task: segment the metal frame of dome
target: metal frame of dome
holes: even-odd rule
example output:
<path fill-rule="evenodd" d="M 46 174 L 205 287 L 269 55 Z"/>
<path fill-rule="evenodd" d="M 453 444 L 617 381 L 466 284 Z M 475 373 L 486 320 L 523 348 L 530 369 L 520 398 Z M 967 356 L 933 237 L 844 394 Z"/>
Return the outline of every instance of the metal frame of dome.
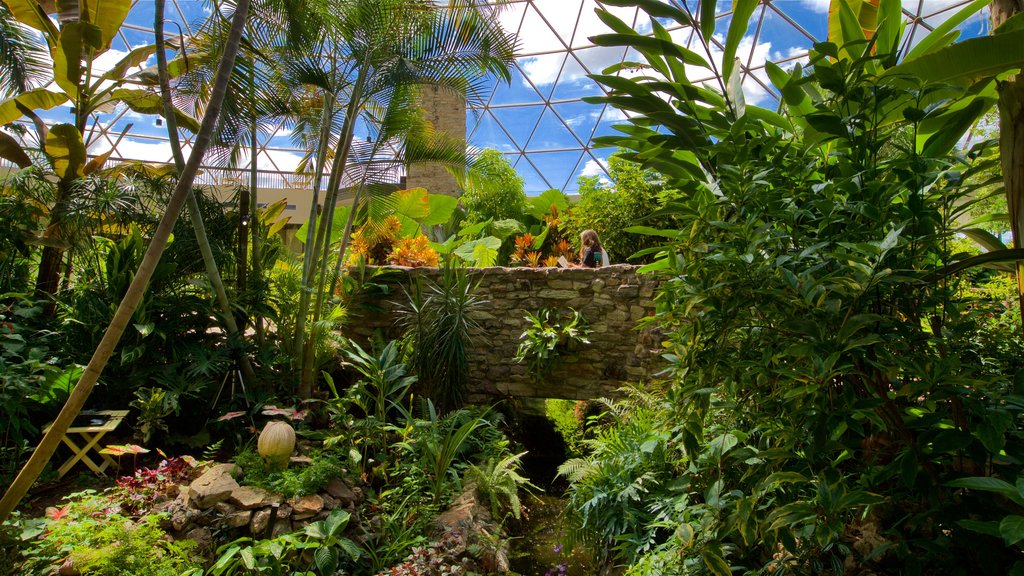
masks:
<path fill-rule="evenodd" d="M 605 30 L 594 14 L 597 0 L 508 0 L 492 3 L 506 28 L 515 30 L 521 49 L 514 64 L 512 85 L 494 82 L 485 104 L 468 111 L 467 141 L 478 148 L 493 147 L 503 152 L 526 180 L 528 194 L 552 188 L 573 192 L 580 174 L 608 178 L 607 157 L 611 152 L 595 150 L 591 138 L 612 132 L 612 123 L 626 119 L 624 114 L 605 105 L 584 104 L 580 96 L 601 94 L 601 88 L 585 76 L 629 58 L 628 50 L 596 47 L 587 37 Z M 780 1 L 765 0 L 758 6 L 738 55 L 745 90 L 749 90 L 755 102 L 769 106 L 778 99 L 763 69 L 766 60 L 790 65 L 807 58 L 807 50 L 827 32 L 828 0 L 790 0 L 794 6 L 782 6 Z M 91 144 L 91 154 L 117 147 L 112 159 L 172 162 L 166 136 L 136 123 L 120 138 L 130 120 L 153 123 L 155 118 L 137 117 L 124 107 L 93 118 L 101 130 L 99 142 Z M 271 187 L 300 187 L 305 179 L 290 172 L 303 151 L 286 144 L 285 122 L 266 128 L 258 139 L 260 177 Z M 905 0 L 903 12 L 908 22 L 905 41 L 913 42 L 922 28 L 930 30 L 970 0 Z M 152 29 L 139 23 L 152 20 L 152 4 L 136 3 L 112 50 L 125 53 L 132 47 L 151 41 Z M 167 8 L 184 35 L 193 34 L 192 22 L 198 21 L 200 0 L 171 0 Z M 644 13 L 634 8 L 615 8 L 617 14 L 639 31 L 651 30 Z M 969 22 L 967 35 L 987 34 L 987 20 Z M 700 2 L 666 0 L 681 9 L 699 13 Z M 731 15 L 731 2 L 719 2 L 718 20 L 727 20 Z M 694 37 L 681 27 L 669 28 L 689 44 Z M 206 175 L 207 183 L 220 183 L 215 169 Z M 785 51 L 772 44 L 790 38 Z M 714 39 L 711 49 L 721 51 L 721 41 Z M 190 134 L 183 134 L 185 147 L 191 142 Z M 698 78 L 694 81 L 708 81 L 714 78 Z"/>

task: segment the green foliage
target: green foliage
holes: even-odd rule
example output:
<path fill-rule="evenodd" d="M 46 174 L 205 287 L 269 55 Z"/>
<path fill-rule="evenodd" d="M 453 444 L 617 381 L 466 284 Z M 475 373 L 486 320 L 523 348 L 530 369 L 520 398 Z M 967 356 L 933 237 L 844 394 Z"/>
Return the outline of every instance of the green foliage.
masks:
<path fill-rule="evenodd" d="M 474 414 L 464 409 L 453 411 L 441 417 L 428 400 L 427 412 L 428 420 L 417 420 L 411 423 L 415 432 L 410 440 L 399 443 L 397 446 L 415 455 L 420 461 L 426 477 L 430 495 L 435 506 L 442 503 L 447 497 L 453 481 L 457 484 L 460 466 L 455 465 L 464 463 L 471 438 L 479 429 L 491 425 L 485 418 L 486 413 Z"/>
<path fill-rule="evenodd" d="M 49 574 L 54 565 L 69 560 L 79 573 L 102 576 L 131 575 L 180 576 L 198 568 L 198 564 L 192 559 L 194 543 L 187 541 L 170 541 L 159 527 L 161 515 L 148 515 L 137 521 L 121 515 L 116 504 L 105 495 L 86 491 L 68 496 L 63 507 L 51 509 L 48 518 L 24 521 L 21 526 L 22 558 L 19 571 L 28 574 Z"/>
<path fill-rule="evenodd" d="M 427 282 L 426 288 L 417 280 L 410 291 L 407 305 L 401 311 L 401 319 L 411 358 L 410 362 L 415 369 L 424 394 L 444 412 L 460 407 L 463 403 L 469 380 L 469 362 L 467 353 L 471 343 L 472 333 L 479 327 L 471 315 L 487 304 L 474 295 L 476 287 L 470 280 L 465 270 L 447 261 L 443 269 L 441 283 Z"/>
<path fill-rule="evenodd" d="M 668 276 L 657 302 L 670 365 L 668 389 L 612 406 L 611 421 L 591 444 L 592 456 L 567 463 L 561 471 L 572 480 L 570 534 L 619 563 L 632 564 L 631 573 L 844 573 L 844 564 L 879 573 L 1007 573 L 1022 556 L 1005 544 L 1015 539 L 1019 505 L 970 484 L 957 488 L 957 477 L 986 475 L 1017 479 L 1024 451 L 1015 365 L 985 366 L 989 351 L 979 329 L 987 314 L 953 274 L 971 264 L 952 240 L 992 165 L 980 147 L 967 153 L 946 153 L 968 126 L 960 116 L 981 114 L 985 101 L 960 90 L 885 71 L 894 59 L 868 51 L 866 43 L 816 45 L 807 68 L 768 69 L 784 100 L 782 114 L 745 105 L 738 83 L 726 73 L 720 93 L 688 81 L 691 66 L 709 67 L 701 56 L 673 43 L 658 23 L 652 37 L 641 37 L 610 13 L 598 11 L 616 33 L 594 38 L 599 46 L 633 46 L 661 78 L 597 75 L 611 92 L 593 101 L 616 105 L 633 113 L 623 135 L 599 140 L 626 149 L 622 157 L 665 174 L 666 186 L 679 191 L 662 213 L 676 219 L 673 228 L 636 227 L 636 231 L 664 239 L 657 259 L 645 268 Z M 724 52 L 736 51 L 753 3 L 743 3 L 730 25 Z M 690 25 L 685 12 L 646 2 L 643 8 Z M 1001 530 L 974 531 L 980 521 L 999 523 Z M 881 535 L 865 547 L 856 535 L 868 532 Z"/>
<path fill-rule="evenodd" d="M 612 262 L 626 262 L 629 257 L 642 250 L 658 246 L 658 241 L 654 238 L 629 232 L 628 228 L 641 224 L 656 227 L 671 227 L 671 218 L 654 215 L 670 199 L 671 191 L 665 190 L 665 180 L 653 170 L 647 170 L 615 153 L 607 162 L 612 181 L 608 183 L 597 177 L 581 177 L 579 181 L 580 201 L 574 205 L 565 220 L 566 234 L 578 243 L 579 234 L 586 229 L 595 229 L 601 237 L 602 247 L 607 251 Z M 638 260 L 642 263 L 651 261 L 648 255 Z"/>
<path fill-rule="evenodd" d="M 466 224 L 472 224 L 492 220 L 497 221 L 505 219 L 522 220 L 526 210 L 526 196 L 524 190 L 524 180 L 509 163 L 504 154 L 493 149 L 485 149 L 478 157 L 469 176 L 469 180 L 461 197 L 461 201 L 467 212 Z"/>
<path fill-rule="evenodd" d="M 0 305 L 0 410 L 6 415 L 0 428 L 0 481 L 11 480 L 17 471 L 22 459 L 39 432 L 36 423 L 52 418 L 82 371 L 80 366 L 62 367 L 62 358 L 56 352 L 59 348 L 58 335 L 44 328 L 40 322 L 43 306 L 23 297 L 11 294 L 6 306 Z"/>
<path fill-rule="evenodd" d="M 521 465 L 521 459 L 527 452 L 517 454 L 511 454 L 501 458 L 493 456 L 480 465 L 470 465 L 467 471 L 467 475 L 476 485 L 477 494 L 481 496 L 491 507 L 492 518 L 499 519 L 510 513 L 517 521 L 522 515 L 522 505 L 519 495 L 520 489 L 531 490 L 539 489 L 519 473 Z"/>
<path fill-rule="evenodd" d="M 550 371 L 558 357 L 565 352 L 575 350 L 578 345 L 589 344 L 588 338 L 590 331 L 583 313 L 571 308 L 568 312 L 543 307 L 535 314 L 527 312 L 525 318 L 530 324 L 521 336 L 521 340 L 515 358 L 518 363 L 526 362 L 530 370 L 539 381 L 544 379 Z"/>
<path fill-rule="evenodd" d="M 212 576 L 225 576 L 254 573 L 281 576 L 300 574 L 322 576 L 334 576 L 353 564 L 362 555 L 355 543 L 342 535 L 351 519 L 347 511 L 338 509 L 333 511 L 323 520 L 309 524 L 301 531 L 283 534 L 272 539 L 256 539 L 244 537 L 224 545 L 218 549 L 218 558 L 205 574 Z"/>
<path fill-rule="evenodd" d="M 135 399 L 129 405 L 138 411 L 138 418 L 137 431 L 143 444 L 148 444 L 157 433 L 168 433 L 168 426 L 164 419 L 179 409 L 178 396 L 173 392 L 169 392 L 161 388 L 143 387 L 134 391 Z"/>
<path fill-rule="evenodd" d="M 578 412 L 581 403 L 576 401 L 563 399 L 545 399 L 545 413 L 565 442 L 568 454 L 575 457 L 583 455 L 585 433 L 584 424 Z"/>
<path fill-rule="evenodd" d="M 275 493 L 281 494 L 288 498 L 303 496 L 316 493 L 324 488 L 332 478 L 339 477 L 344 471 L 343 462 L 336 457 L 326 452 L 314 451 L 308 455 L 312 461 L 309 465 L 295 466 L 279 471 L 268 470 L 265 463 L 258 453 L 250 449 L 246 449 L 236 455 L 235 461 L 242 469 L 246 484 L 260 487 Z"/>

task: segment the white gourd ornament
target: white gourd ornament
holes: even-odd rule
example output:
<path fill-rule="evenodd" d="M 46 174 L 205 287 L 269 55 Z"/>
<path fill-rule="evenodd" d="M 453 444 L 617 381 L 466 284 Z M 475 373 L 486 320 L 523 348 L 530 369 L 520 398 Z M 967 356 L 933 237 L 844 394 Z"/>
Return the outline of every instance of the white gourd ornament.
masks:
<path fill-rule="evenodd" d="M 281 421 L 271 421 L 266 424 L 259 437 L 257 446 L 258 452 L 272 470 L 283 470 L 287 468 L 296 442 L 295 430 L 288 423 Z"/>

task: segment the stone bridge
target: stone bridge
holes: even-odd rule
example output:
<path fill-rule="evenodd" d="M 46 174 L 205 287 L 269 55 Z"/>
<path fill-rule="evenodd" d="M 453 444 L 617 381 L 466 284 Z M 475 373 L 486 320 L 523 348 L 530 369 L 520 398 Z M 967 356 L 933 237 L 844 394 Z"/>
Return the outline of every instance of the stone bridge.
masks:
<path fill-rule="evenodd" d="M 477 268 L 468 270 L 471 281 L 479 284 L 475 294 L 485 304 L 471 315 L 480 326 L 469 351 L 471 380 L 468 395 L 470 401 L 486 401 L 501 397 L 588 399 L 617 396 L 617 389 L 627 383 L 647 379 L 663 366 L 660 354 L 660 335 L 654 327 L 636 328 L 639 320 L 654 313 L 653 295 L 661 278 L 651 275 L 637 275 L 638 266 L 614 265 L 597 269 L 575 268 Z M 525 312 L 535 313 L 542 307 L 561 309 L 573 308 L 582 312 L 590 325 L 590 343 L 562 353 L 544 379 L 540 381 L 515 359 L 521 336 L 529 325 Z M 366 339 L 378 329 L 388 338 L 397 338 L 402 334 L 395 321 L 397 307 L 408 299 L 404 288 L 417 276 L 438 282 L 442 272 L 435 268 L 387 267 L 398 273 L 389 275 L 393 285 L 387 296 L 373 303 L 382 308 L 381 313 L 365 313 L 351 319 L 345 330 L 360 339 Z"/>

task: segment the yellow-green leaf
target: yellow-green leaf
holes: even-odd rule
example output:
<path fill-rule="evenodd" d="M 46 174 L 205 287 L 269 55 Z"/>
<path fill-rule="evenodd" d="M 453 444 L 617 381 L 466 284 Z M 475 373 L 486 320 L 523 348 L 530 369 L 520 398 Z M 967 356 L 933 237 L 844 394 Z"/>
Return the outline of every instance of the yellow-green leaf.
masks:
<path fill-rule="evenodd" d="M 83 8 L 82 17 L 98 27 L 100 34 L 100 45 L 98 50 L 103 51 L 108 48 L 112 40 L 124 22 L 132 5 L 131 0 L 87 0 L 82 2 Z"/>
<path fill-rule="evenodd" d="M 101 169 L 105 163 L 110 157 L 114 150 L 112 149 L 90 160 L 83 169 L 83 173 L 87 175 Z"/>
<path fill-rule="evenodd" d="M 102 80 L 121 80 L 129 69 L 143 64 L 149 57 L 155 53 L 156 49 L 155 45 L 147 45 L 132 50 L 128 55 L 121 59 L 118 63 L 102 76 Z"/>
<path fill-rule="evenodd" d="M 701 555 L 703 562 L 710 572 L 716 576 L 731 576 L 731 571 L 727 562 L 716 552 L 708 548 L 707 548 L 701 552 Z"/>
<path fill-rule="evenodd" d="M 20 23 L 42 32 L 44 37 L 49 45 L 53 47 L 59 34 L 58 30 L 36 0 L 3 0 L 16 20 Z"/>
<path fill-rule="evenodd" d="M 57 47 L 52 50 L 54 80 L 74 101 L 78 102 L 80 85 L 83 71 L 82 60 L 85 53 L 88 48 L 96 49 L 99 43 L 99 29 L 94 25 L 84 22 L 71 22 L 64 25 L 60 32 Z"/>
<path fill-rule="evenodd" d="M 81 134 L 74 125 L 64 123 L 56 125 L 51 128 L 46 138 L 45 152 L 50 157 L 54 171 L 61 179 L 68 180 L 83 176 L 86 159 L 86 150 Z"/>
<path fill-rule="evenodd" d="M 114 89 L 111 94 L 112 98 L 123 101 L 129 108 L 136 112 L 146 114 L 154 114 L 163 116 L 163 105 L 159 95 L 145 90 L 129 89 Z M 199 123 L 194 118 L 175 108 L 174 111 L 178 126 L 189 130 L 194 133 L 199 131 Z"/>
<path fill-rule="evenodd" d="M 49 91 L 41 88 L 28 91 L 13 98 L 0 102 L 0 125 L 7 124 L 19 119 L 24 115 L 18 108 L 18 103 L 29 110 L 49 110 L 67 101 L 68 95 Z"/>

